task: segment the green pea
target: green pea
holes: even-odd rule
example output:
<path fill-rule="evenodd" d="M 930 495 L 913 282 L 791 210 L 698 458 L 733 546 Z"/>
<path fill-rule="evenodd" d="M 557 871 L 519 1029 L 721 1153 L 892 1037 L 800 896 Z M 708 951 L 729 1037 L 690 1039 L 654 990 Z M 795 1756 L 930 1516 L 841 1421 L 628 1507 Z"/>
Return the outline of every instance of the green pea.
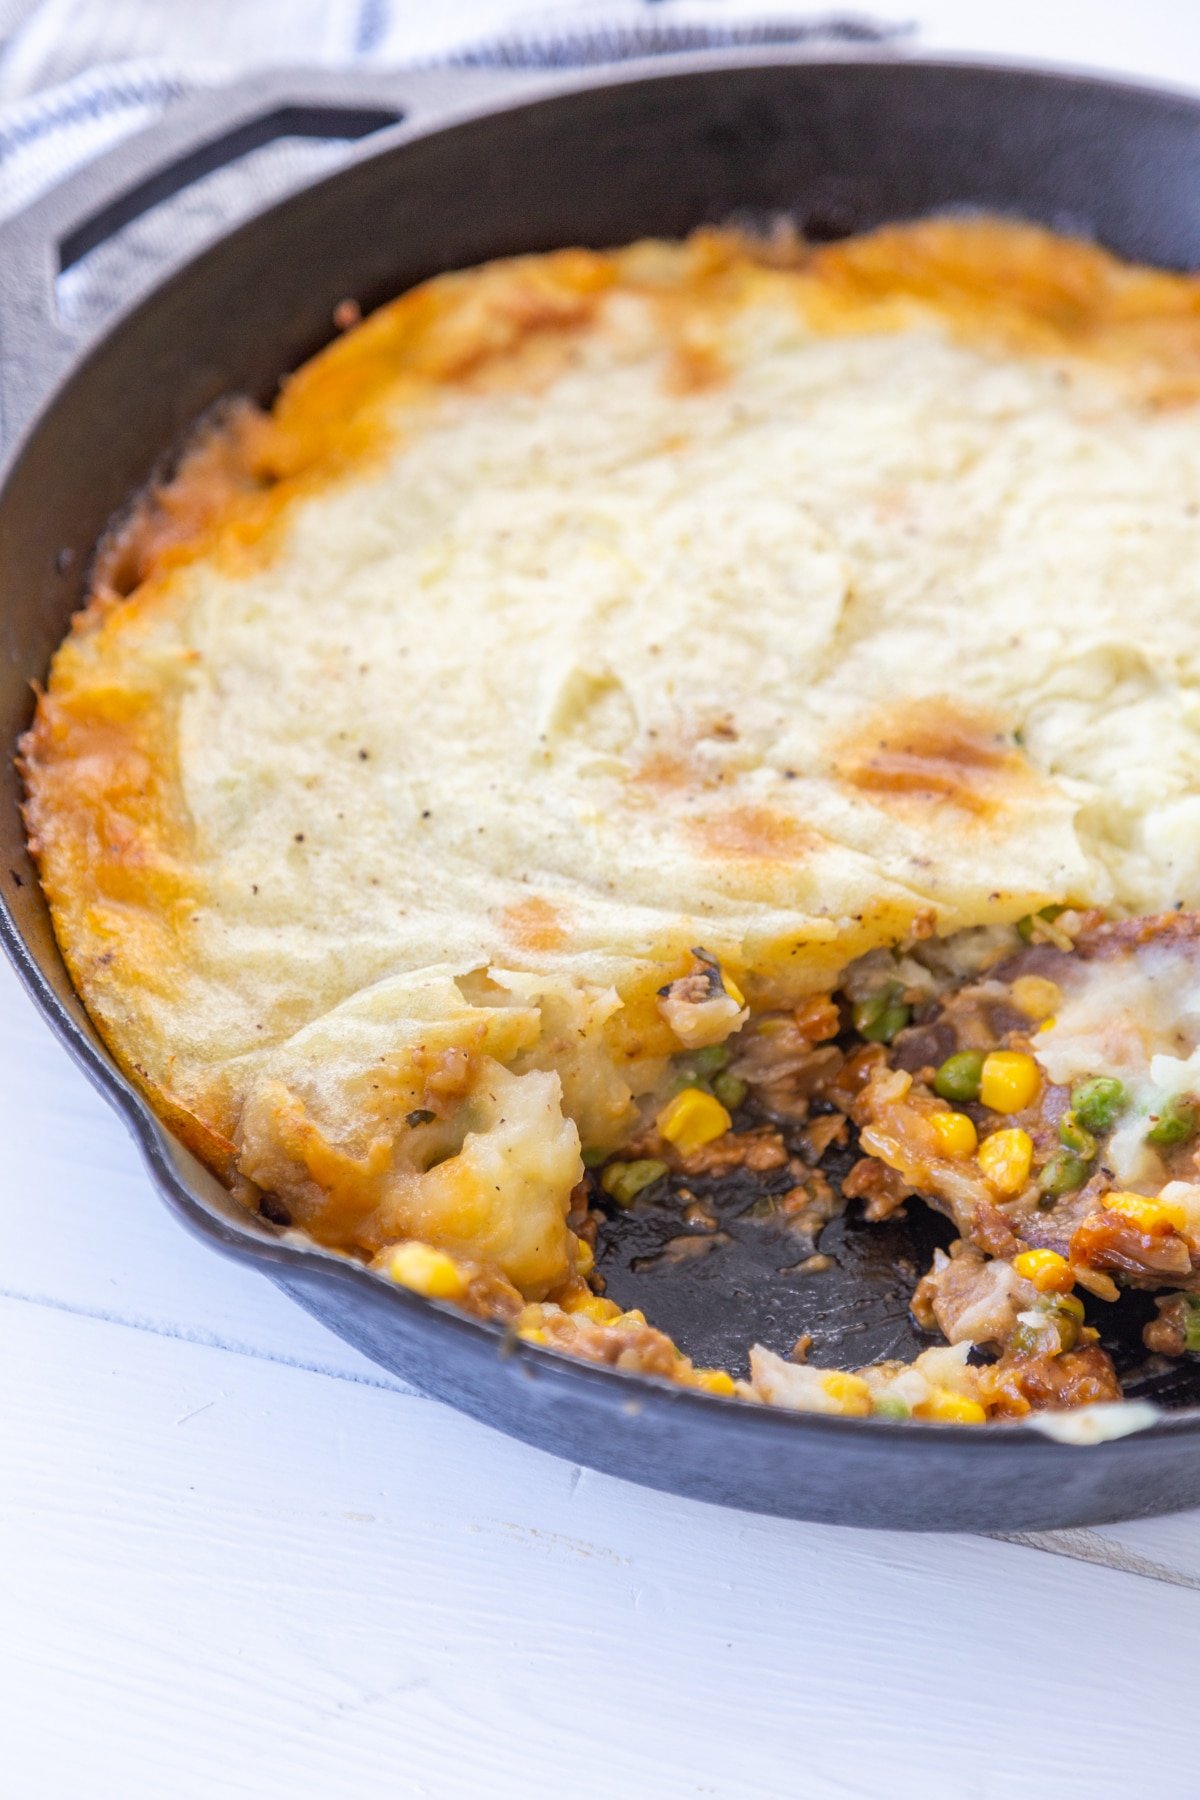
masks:
<path fill-rule="evenodd" d="M 1071 1091 L 1071 1108 L 1079 1124 L 1089 1131 L 1099 1133 L 1108 1131 L 1130 1102 L 1124 1083 L 1114 1078 L 1101 1076 L 1088 1079 L 1075 1085 Z"/>
<path fill-rule="evenodd" d="M 1182 1296 L 1184 1315 L 1185 1350 L 1192 1353 L 1200 1353 L 1200 1296 L 1192 1294 Z"/>
<path fill-rule="evenodd" d="M 1082 1187 L 1088 1179 L 1089 1167 L 1082 1157 L 1069 1150 L 1061 1150 L 1054 1153 L 1041 1170 L 1038 1179 L 1038 1189 L 1043 1201 L 1049 1203 Z"/>
<path fill-rule="evenodd" d="M 1044 1337 L 1040 1327 L 1020 1319 L 1010 1334 L 1006 1347 L 1017 1354 L 1036 1354 L 1044 1348 Z"/>
<path fill-rule="evenodd" d="M 1059 1127 L 1059 1140 L 1066 1148 L 1090 1163 L 1098 1152 L 1095 1137 L 1081 1126 L 1074 1111 L 1069 1111 L 1062 1116 Z"/>
<path fill-rule="evenodd" d="M 1019 1319 L 1008 1341 L 1008 1348 L 1022 1354 L 1060 1353 L 1074 1348 L 1079 1340 L 1085 1316 L 1083 1305 L 1075 1295 L 1060 1295 L 1040 1301 L 1036 1309 L 1037 1317 L 1033 1319 L 1026 1317 Z M 1058 1347 L 1057 1351 L 1052 1351 L 1052 1341 L 1047 1337 L 1050 1329 L 1054 1332 Z"/>
<path fill-rule="evenodd" d="M 968 1050 L 954 1053 L 941 1064 L 936 1073 L 933 1084 L 935 1092 L 943 1099 L 961 1102 L 978 1101 L 981 1077 L 985 1056 L 985 1052 Z"/>
<path fill-rule="evenodd" d="M 1077 1303 L 1079 1307 L 1078 1316 L 1073 1308 L 1057 1303 L 1047 1309 L 1047 1316 L 1057 1330 L 1061 1354 L 1076 1347 L 1082 1327 L 1083 1308 L 1081 1304 Z M 1061 1296 L 1060 1300 L 1072 1300 L 1075 1296 Z"/>
<path fill-rule="evenodd" d="M 909 1407 L 899 1397 L 883 1395 L 873 1399 L 872 1412 L 874 1416 L 896 1420 L 906 1420 L 911 1416 Z"/>
<path fill-rule="evenodd" d="M 631 1206 L 641 1192 L 668 1173 L 668 1165 L 660 1160 L 646 1159 L 627 1163 L 617 1162 L 608 1164 L 601 1177 L 601 1186 L 620 1208 Z"/>
<path fill-rule="evenodd" d="M 910 1021 L 911 1009 L 901 998 L 903 990 L 897 983 L 890 983 L 884 990 L 868 999 L 855 1004 L 852 1011 L 853 1024 L 859 1035 L 869 1042 L 889 1044 Z"/>
<path fill-rule="evenodd" d="M 581 1153 L 584 1167 L 589 1170 L 597 1168 L 603 1165 L 607 1158 L 608 1152 L 602 1149 L 591 1147 L 584 1147 Z"/>
<path fill-rule="evenodd" d="M 748 1091 L 748 1084 L 746 1080 L 726 1070 L 717 1074 L 713 1081 L 713 1091 L 716 1098 L 731 1112 L 736 1111 L 745 1101 Z"/>
<path fill-rule="evenodd" d="M 715 1044 L 693 1052 L 681 1060 L 681 1067 L 687 1072 L 702 1081 L 712 1077 L 725 1068 L 729 1060 L 730 1054 L 729 1049 L 723 1044 Z"/>
<path fill-rule="evenodd" d="M 1181 1144 L 1195 1134 L 1197 1127 L 1197 1110 L 1195 1102 L 1181 1097 L 1173 1097 L 1164 1104 L 1146 1134 L 1145 1142 L 1158 1148 L 1169 1148 Z"/>

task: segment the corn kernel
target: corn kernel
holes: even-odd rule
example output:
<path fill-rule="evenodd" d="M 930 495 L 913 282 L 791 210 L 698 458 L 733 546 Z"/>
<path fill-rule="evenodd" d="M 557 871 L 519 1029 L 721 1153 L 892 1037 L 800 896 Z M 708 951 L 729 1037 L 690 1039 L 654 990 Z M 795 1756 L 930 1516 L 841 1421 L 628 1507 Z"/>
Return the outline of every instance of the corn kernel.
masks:
<path fill-rule="evenodd" d="M 647 1321 L 644 1313 L 639 1309 L 630 1309 L 621 1313 L 618 1322 L 623 1329 L 645 1325 Z"/>
<path fill-rule="evenodd" d="M 549 1343 L 548 1334 L 543 1327 L 532 1325 L 517 1327 L 517 1335 L 524 1342 L 543 1346 Z"/>
<path fill-rule="evenodd" d="M 1013 981 L 1010 990 L 1013 1002 L 1020 1011 L 1032 1020 L 1044 1020 L 1054 1013 L 1061 1001 L 1062 993 L 1058 985 L 1050 979 L 1035 975 L 1024 975 Z"/>
<path fill-rule="evenodd" d="M 723 1396 L 732 1396 L 736 1391 L 733 1377 L 723 1369 L 694 1369 L 693 1374 L 693 1384 L 706 1392 Z"/>
<path fill-rule="evenodd" d="M 1183 1233 L 1187 1223 L 1187 1214 L 1182 1204 L 1176 1201 L 1147 1197 L 1133 1192 L 1114 1190 L 1103 1196 L 1102 1203 L 1105 1209 L 1114 1212 L 1127 1219 L 1138 1229 L 1147 1232 L 1161 1232 L 1167 1227 Z"/>
<path fill-rule="evenodd" d="M 1038 1034 L 1049 1032 L 1057 1025 L 1057 1015 L 1053 1014 L 1043 1020 L 1038 1026 Z"/>
<path fill-rule="evenodd" d="M 460 1299 L 469 1286 L 469 1278 L 446 1253 L 415 1240 L 398 1245 L 391 1251 L 386 1264 L 386 1272 L 393 1281 L 427 1298 L 445 1300 Z"/>
<path fill-rule="evenodd" d="M 979 1146 L 978 1162 L 989 1182 L 1002 1195 L 1011 1196 L 1020 1193 L 1029 1181 L 1032 1162 L 1033 1144 L 1029 1134 L 1019 1128 L 1004 1128 L 989 1135 Z"/>
<path fill-rule="evenodd" d="M 730 1114 L 714 1096 L 694 1087 L 682 1089 L 659 1113 L 656 1122 L 660 1134 L 685 1155 L 724 1135 L 730 1128 L 732 1122 Z"/>
<path fill-rule="evenodd" d="M 978 1402 L 944 1388 L 934 1388 L 929 1397 L 917 1403 L 913 1408 L 913 1415 L 919 1419 L 958 1424 L 980 1424 L 986 1421 L 986 1412 Z"/>
<path fill-rule="evenodd" d="M 823 1376 L 822 1383 L 825 1393 L 849 1415 L 866 1416 L 872 1409 L 871 1393 L 867 1383 L 861 1377 L 841 1371 L 831 1371 Z"/>
<path fill-rule="evenodd" d="M 1020 1276 L 1030 1281 L 1041 1293 L 1069 1293 L 1074 1285 L 1075 1279 L 1068 1261 L 1057 1252 L 1046 1248 L 1041 1248 L 1020 1253 L 1013 1260 L 1013 1269 Z"/>
<path fill-rule="evenodd" d="M 929 1123 L 933 1130 L 940 1153 L 945 1157 L 960 1158 L 972 1155 L 978 1146 L 978 1136 L 972 1120 L 964 1113 L 948 1109 L 930 1115 Z"/>
<path fill-rule="evenodd" d="M 1036 1062 L 1028 1053 L 1012 1051 L 994 1051 L 985 1058 L 980 1077 L 980 1101 L 984 1106 L 1001 1113 L 1015 1113 L 1030 1104 L 1038 1093 L 1041 1078 Z"/>
<path fill-rule="evenodd" d="M 595 1257 L 592 1247 L 585 1239 L 576 1237 L 574 1243 L 574 1255 L 575 1273 L 585 1280 L 595 1268 Z"/>
<path fill-rule="evenodd" d="M 745 1007 L 745 999 L 744 995 L 725 966 L 721 964 L 720 971 L 722 985 L 727 996 L 740 1008 Z"/>
<path fill-rule="evenodd" d="M 565 1303 L 564 1308 L 573 1316 L 582 1316 L 598 1324 L 606 1324 L 620 1317 L 622 1312 L 619 1306 L 604 1297 L 588 1294 Z"/>

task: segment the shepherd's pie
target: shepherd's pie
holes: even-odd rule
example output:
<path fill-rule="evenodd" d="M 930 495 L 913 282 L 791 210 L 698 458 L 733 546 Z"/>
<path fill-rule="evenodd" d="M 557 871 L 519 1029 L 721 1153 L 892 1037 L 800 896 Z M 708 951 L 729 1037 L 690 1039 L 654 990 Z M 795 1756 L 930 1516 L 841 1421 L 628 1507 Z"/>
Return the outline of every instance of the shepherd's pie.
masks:
<path fill-rule="evenodd" d="M 1200 397 L 1200 285 L 1016 222 L 931 220 L 821 247 L 702 231 L 687 241 L 523 257 L 435 279 L 354 326 L 286 382 L 272 411 L 229 405 L 98 550 L 89 601 L 57 655 L 23 750 L 30 838 L 70 972 L 110 1050 L 167 1122 L 254 1210 L 421 1292 L 506 1321 L 532 1341 L 772 1404 L 969 1422 L 1120 1394 L 1077 1290 L 1107 1302 L 1129 1281 L 1162 1290 L 1151 1341 L 1170 1354 L 1200 1346 L 1200 1180 L 1194 1155 L 1200 1063 Z M 670 1170 L 786 1164 L 810 1226 L 841 1203 L 819 1174 L 825 1146 L 860 1136 L 846 1196 L 881 1218 L 916 1193 L 949 1213 L 960 1236 L 916 1290 L 917 1319 L 949 1340 L 912 1363 L 832 1373 L 755 1348 L 748 1378 L 693 1367 L 664 1334 L 595 1291 L 593 1202 L 632 1205 Z"/>

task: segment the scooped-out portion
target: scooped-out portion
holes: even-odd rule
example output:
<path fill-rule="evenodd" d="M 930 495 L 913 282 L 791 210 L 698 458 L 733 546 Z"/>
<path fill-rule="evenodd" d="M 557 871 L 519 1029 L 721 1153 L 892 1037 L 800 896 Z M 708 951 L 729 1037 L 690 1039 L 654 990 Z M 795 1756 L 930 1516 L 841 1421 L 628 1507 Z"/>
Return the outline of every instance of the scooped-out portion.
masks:
<path fill-rule="evenodd" d="M 913 1362 L 834 1371 L 807 1366 L 802 1342 L 791 1362 L 757 1345 L 751 1352 L 749 1380 L 732 1391 L 805 1410 L 974 1422 L 1120 1399 L 1120 1383 L 1087 1315 L 1117 1301 L 1125 1285 L 1164 1290 L 1146 1347 L 1167 1356 L 1196 1347 L 1200 1260 L 1200 919 L 1184 912 L 1111 923 L 1095 912 L 1051 906 L 1010 928 L 924 941 L 859 960 L 838 989 L 790 1011 L 761 1014 L 718 1047 L 677 1059 L 679 1091 L 627 1151 L 599 1171 L 598 1190 L 628 1207 L 672 1169 L 692 1176 L 739 1163 L 789 1166 L 797 1182 L 781 1203 L 796 1225 L 814 1237 L 842 1203 L 862 1204 L 867 1220 L 884 1220 L 917 1199 L 946 1212 L 960 1235 L 923 1276 L 912 1297 L 916 1321 L 952 1347 L 928 1349 Z M 822 1156 L 852 1133 L 861 1154 L 836 1194 L 821 1173 Z M 550 1327 L 544 1307 L 535 1325 L 570 1339 L 570 1325 Z M 616 1343 L 626 1326 L 613 1308 L 609 1319 Z M 723 1098 L 738 1110 L 738 1130 L 724 1114 Z"/>
<path fill-rule="evenodd" d="M 1126 1286 L 1155 1291 L 1150 1351 L 1183 1356 L 1199 1347 L 1200 1187 L 1192 1155 L 1200 1097 L 1200 986 L 1192 978 L 1200 888 L 1200 284 L 1010 220 L 923 220 L 825 246 L 702 230 L 686 242 L 522 257 L 432 280 L 351 329 L 285 382 L 271 411 L 231 402 L 99 546 L 86 604 L 57 653 L 21 751 L 29 838 L 72 978 L 115 1058 L 171 1127 L 261 1219 L 543 1345 L 759 1404 L 967 1424 L 1120 1398 L 1095 1320 Z M 654 1323 L 610 1300 L 594 1264 L 597 1218 L 636 1209 L 672 1178 L 744 1168 L 766 1174 L 819 1282 L 821 1230 L 845 1204 L 878 1221 L 926 1201 L 959 1233 L 917 1285 L 912 1306 L 930 1346 L 910 1364 L 832 1371 L 756 1346 L 736 1369 L 698 1369 Z"/>

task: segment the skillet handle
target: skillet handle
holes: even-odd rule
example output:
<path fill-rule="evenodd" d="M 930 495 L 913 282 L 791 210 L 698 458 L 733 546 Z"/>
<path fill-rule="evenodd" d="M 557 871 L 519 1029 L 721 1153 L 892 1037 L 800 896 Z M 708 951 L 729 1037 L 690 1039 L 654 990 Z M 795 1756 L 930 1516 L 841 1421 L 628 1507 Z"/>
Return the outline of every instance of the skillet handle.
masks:
<path fill-rule="evenodd" d="M 80 168 L 0 228 L 0 442 L 7 454 L 82 349 L 204 247 L 193 241 L 135 275 L 108 318 L 77 326 L 63 319 L 55 285 L 64 272 L 131 223 L 204 177 L 281 138 L 345 141 L 352 159 L 355 143 L 373 151 L 380 136 L 418 135 L 434 126 L 554 84 L 542 70 L 441 68 L 368 74 L 356 71 L 275 70 L 181 100 L 160 120 Z"/>

